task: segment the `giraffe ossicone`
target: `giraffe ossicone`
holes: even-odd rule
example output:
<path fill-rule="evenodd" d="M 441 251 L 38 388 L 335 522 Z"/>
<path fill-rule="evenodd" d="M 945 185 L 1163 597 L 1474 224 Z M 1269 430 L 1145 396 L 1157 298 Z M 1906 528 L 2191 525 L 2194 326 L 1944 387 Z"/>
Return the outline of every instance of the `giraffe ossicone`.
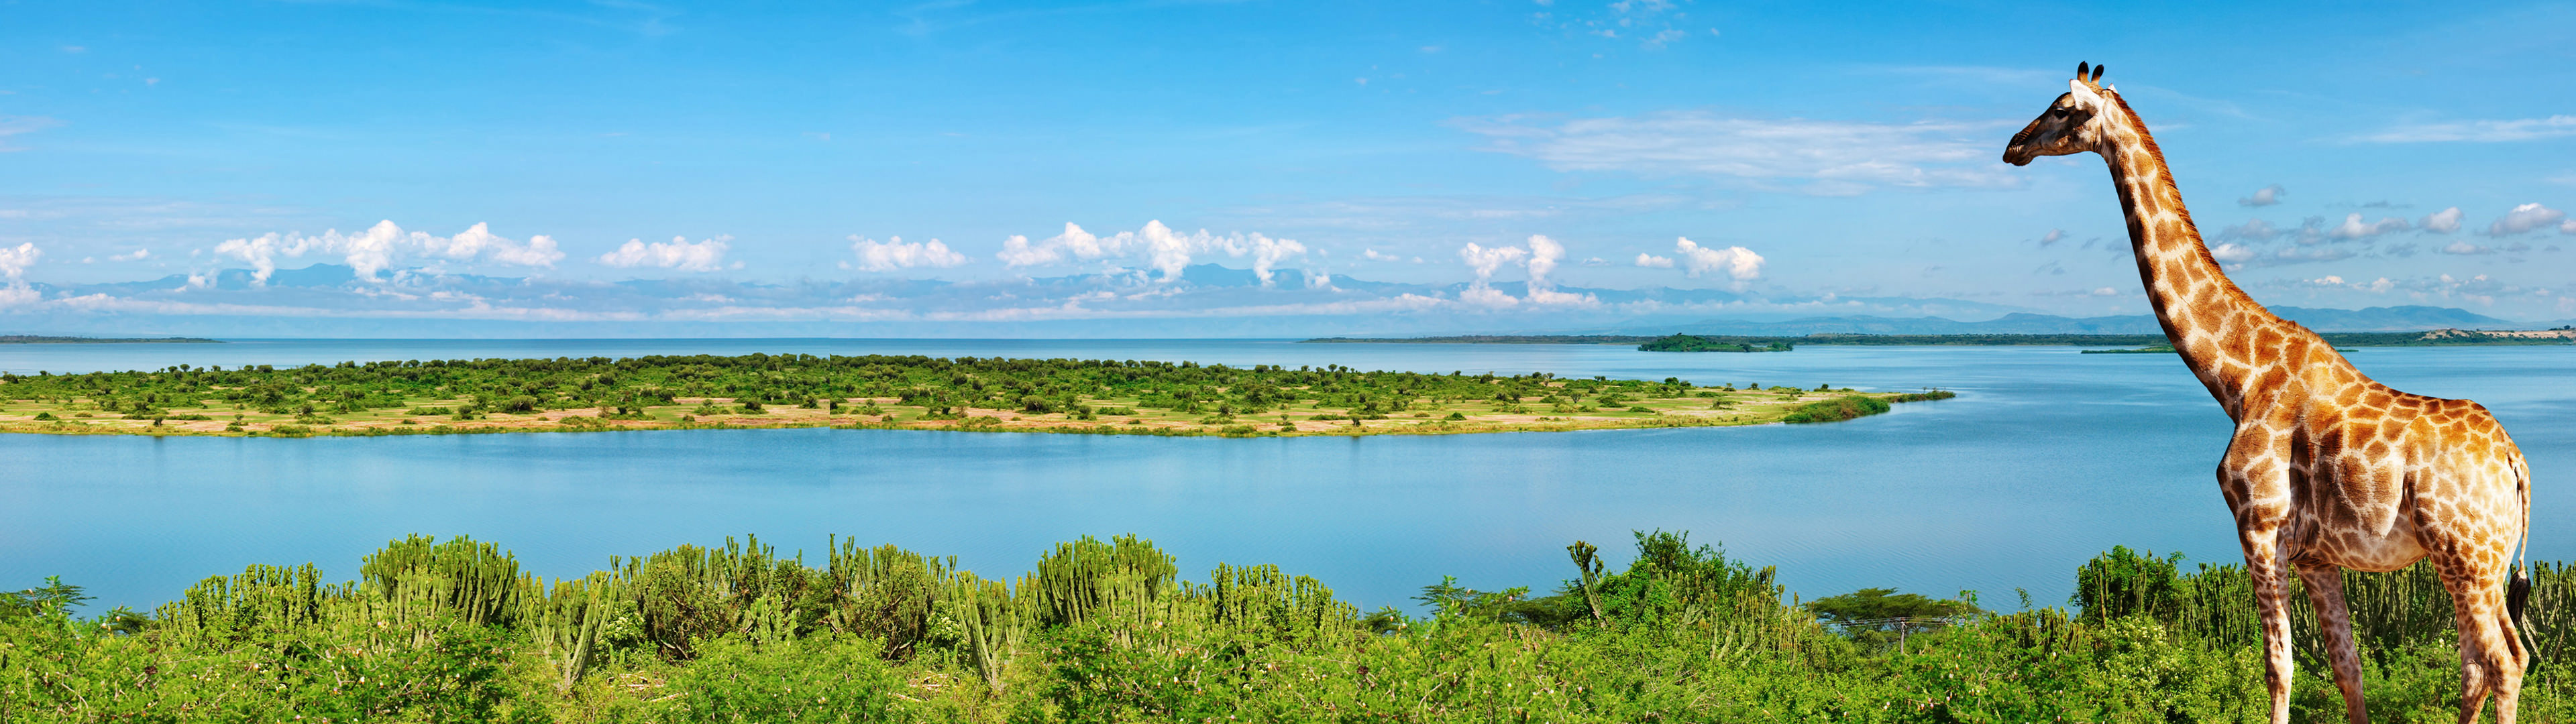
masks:
<path fill-rule="evenodd" d="M 2288 722 L 2292 665 L 2287 577 L 2296 569 L 2315 608 L 2349 721 L 2365 724 L 2361 669 L 2342 589 L 2341 568 L 2387 572 L 2430 558 L 2454 603 L 2462 660 L 2461 722 L 2472 722 L 2492 696 L 2500 724 L 2515 721 L 2521 678 L 2531 659 L 2516 631 L 2529 580 L 2512 562 L 2529 529 L 2529 470 L 2516 445 L 2488 411 L 2474 402 L 2405 394 L 2367 378 L 2313 332 L 2269 312 L 2233 283 L 2202 241 L 2162 155 L 2145 126 L 2112 87 L 2099 85 L 2101 67 L 2082 63 L 2068 90 L 2010 141 L 2002 159 L 2019 167 L 2040 156 L 2097 153 L 2110 168 L 2151 307 L 2178 355 L 2236 424 L 2216 476 L 2233 516 L 2261 615 L 2272 722 Z"/>

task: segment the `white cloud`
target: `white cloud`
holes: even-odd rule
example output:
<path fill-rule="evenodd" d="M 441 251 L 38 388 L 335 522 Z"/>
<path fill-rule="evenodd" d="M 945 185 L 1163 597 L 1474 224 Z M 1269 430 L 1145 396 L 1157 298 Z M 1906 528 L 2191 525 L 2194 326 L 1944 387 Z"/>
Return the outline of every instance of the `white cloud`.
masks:
<path fill-rule="evenodd" d="M 2049 232 L 2042 237 L 2038 242 L 2040 246 L 2046 247 L 2063 240 L 2066 236 L 2062 229 L 2058 229 L 2052 228 Z"/>
<path fill-rule="evenodd" d="M 650 266 L 692 273 L 717 271 L 725 268 L 724 257 L 729 250 L 731 236 L 720 236 L 693 243 L 686 240 L 685 236 L 675 236 L 671 242 L 646 243 L 632 238 L 616 250 L 597 258 L 598 263 L 612 267 L 629 268 Z M 732 268 L 740 268 L 742 264 L 736 263 Z"/>
<path fill-rule="evenodd" d="M 1655 256 L 1647 253 L 1639 253 L 1634 262 L 1637 267 L 1652 268 L 1663 268 L 1667 269 L 1676 267 L 1672 258 Z"/>
<path fill-rule="evenodd" d="M 22 243 L 14 247 L 0 247 L 0 277 L 4 277 L 12 283 L 18 283 L 26 269 L 34 264 L 44 254 L 34 243 Z"/>
<path fill-rule="evenodd" d="M 2476 255 L 2494 253 L 2494 249 L 2488 247 L 2472 244 L 2466 241 L 2458 241 L 2439 249 L 2442 253 L 2458 255 Z"/>
<path fill-rule="evenodd" d="M 2407 221 L 2397 218 L 2383 218 L 2376 222 L 2365 223 L 2361 213 L 2351 213 L 2343 222 L 2327 232 L 2328 238 L 2336 240 L 2350 240 L 2365 239 L 2388 233 L 2409 230 L 2411 227 Z"/>
<path fill-rule="evenodd" d="M 2340 276 L 2334 275 L 2330 275 L 2320 278 L 2309 280 L 2309 283 L 2320 286 L 2340 286 L 2346 283 Z"/>
<path fill-rule="evenodd" d="M 2280 203 L 2280 197 L 2285 194 L 2285 189 L 2276 183 L 2258 190 L 2248 197 L 2238 199 L 2238 203 L 2243 206 L 2254 207 L 2270 206 Z"/>
<path fill-rule="evenodd" d="M 1759 277 L 1766 262 L 1762 256 L 1741 246 L 1732 246 L 1722 249 L 1701 246 L 1686 238 L 1679 238 L 1674 246 L 1688 277 L 1698 277 L 1707 273 L 1722 272 L 1732 280 L 1732 287 L 1740 292 L 1751 281 Z"/>
<path fill-rule="evenodd" d="M 1490 150 L 1531 157 L 1559 171 L 1623 171 L 1653 176 L 1700 175 L 1745 179 L 1759 186 L 1787 185 L 1803 192 L 1832 195 L 1856 194 L 1877 186 L 1926 187 L 2008 187 L 2018 183 L 1992 156 L 1991 124 L 1934 123 L 1890 124 L 1793 119 L 1775 120 L 1730 117 L 1696 111 L 1578 120 L 1551 127 L 1522 123 L 1516 118 L 1461 123 L 1462 128 L 1491 138 Z"/>
<path fill-rule="evenodd" d="M 1537 304 L 1590 306 L 1599 304 L 1597 298 L 1590 294 L 1578 294 L 1556 291 L 1549 277 L 1559 262 L 1567 256 L 1563 245 L 1543 235 L 1532 235 L 1526 240 L 1530 253 L 1526 266 L 1529 275 L 1528 290 L 1530 301 Z"/>
<path fill-rule="evenodd" d="M 1513 306 L 1519 304 L 1520 300 L 1505 293 L 1485 286 L 1472 286 L 1460 293 L 1460 302 L 1470 305 L 1497 308 Z"/>
<path fill-rule="evenodd" d="M 449 261 L 531 267 L 550 267 L 565 256 L 550 237 L 536 234 L 523 243 L 489 233 L 487 225 L 481 222 L 451 237 L 441 237 L 422 232 L 406 232 L 389 220 L 384 220 L 362 232 L 345 236 L 333 229 L 320 236 L 270 233 L 259 237 L 224 241 L 214 248 L 216 255 L 233 257 L 254 265 L 256 282 L 264 283 L 275 270 L 277 258 L 296 258 L 311 254 L 337 254 L 362 278 L 375 281 L 378 272 L 404 263 Z"/>
<path fill-rule="evenodd" d="M 2461 227 L 2463 213 L 2459 207 L 2452 207 L 2429 214 L 2419 221 L 2417 226 L 2427 233 L 2445 234 L 2457 232 Z"/>
<path fill-rule="evenodd" d="M 2256 241 L 2268 241 L 2284 233 L 2277 227 L 2264 219 L 2250 219 L 2242 224 L 2224 229 L 2220 232 L 2220 238 Z"/>
<path fill-rule="evenodd" d="M 2503 142 L 2533 140 L 2576 135 L 2576 115 L 2554 115 L 2546 118 L 2505 120 L 2484 120 L 2443 123 L 2404 125 L 2374 134 L 2358 137 L 2360 141 L 2382 143 L 2448 142 Z"/>
<path fill-rule="evenodd" d="M 2254 250 L 2245 246 L 2233 243 L 2222 243 L 2210 249 L 2211 256 L 2219 262 L 2228 263 L 2241 263 L 2254 260 L 2258 254 Z"/>
<path fill-rule="evenodd" d="M 137 249 L 131 252 L 112 255 L 109 257 L 111 261 L 135 261 L 150 257 L 151 253 L 148 249 Z"/>
<path fill-rule="evenodd" d="M 2486 233 L 2491 236 L 2506 236 L 2524 233 L 2558 224 L 2567 217 L 2564 212 L 2548 208 L 2538 203 L 2528 203 L 2517 206 L 2502 217 L 2493 222 Z"/>
<path fill-rule="evenodd" d="M 885 272 L 914 267 L 932 267 L 943 268 L 959 266 L 969 262 L 967 257 L 952 250 L 936 238 L 928 242 L 905 242 L 899 237 L 893 237 L 888 243 L 851 235 L 852 249 L 859 259 L 855 269 L 871 272 Z"/>
<path fill-rule="evenodd" d="M 1276 264 L 1291 257 L 1303 255 L 1308 249 L 1294 240 L 1276 239 L 1257 233 L 1236 233 L 1220 236 L 1201 230 L 1185 236 L 1156 221 L 1149 221 L 1142 229 L 1101 238 L 1068 221 L 1062 234 L 1032 243 L 1025 236 L 1015 235 L 1006 239 L 997 257 L 1009 267 L 1038 266 L 1076 261 L 1123 260 L 1137 256 L 1144 256 L 1145 268 L 1159 270 L 1163 281 L 1176 280 L 1197 253 L 1223 252 L 1231 257 L 1251 257 L 1254 272 L 1265 286 L 1271 283 Z"/>
<path fill-rule="evenodd" d="M 1515 246 L 1489 248 L 1470 242 L 1459 249 L 1457 254 L 1475 272 L 1474 286 L 1482 286 L 1489 282 L 1494 273 L 1503 265 L 1520 261 L 1528 257 L 1529 250 Z"/>
<path fill-rule="evenodd" d="M 1381 253 L 1374 249 L 1368 249 L 1363 251 L 1362 258 L 1375 261 L 1402 261 L 1402 257 L 1395 255 Z"/>

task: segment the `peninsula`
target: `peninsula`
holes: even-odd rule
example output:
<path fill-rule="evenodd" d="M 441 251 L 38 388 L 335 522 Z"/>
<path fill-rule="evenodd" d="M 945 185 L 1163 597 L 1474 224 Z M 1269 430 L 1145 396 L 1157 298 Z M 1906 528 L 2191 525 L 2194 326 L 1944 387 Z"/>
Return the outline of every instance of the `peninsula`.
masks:
<path fill-rule="evenodd" d="M 713 428 L 824 427 L 1117 434 L 1246 436 L 1469 433 L 1831 422 L 1885 412 L 1891 403 L 1947 399 L 1948 391 L 1898 393 L 1734 383 L 1559 378 L 1553 375 L 1430 374 L 1325 368 L 1096 360 L 780 355 L 347 362 L 332 366 L 169 367 L 160 370 L 31 376 L 0 373 L 0 433 L 307 436 Z"/>

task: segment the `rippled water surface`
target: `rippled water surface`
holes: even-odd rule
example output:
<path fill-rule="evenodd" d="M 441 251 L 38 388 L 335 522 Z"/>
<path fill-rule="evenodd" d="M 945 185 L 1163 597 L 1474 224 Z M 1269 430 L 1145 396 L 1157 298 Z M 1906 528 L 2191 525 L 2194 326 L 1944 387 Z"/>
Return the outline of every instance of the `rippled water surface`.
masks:
<path fill-rule="evenodd" d="M 1579 538 L 1622 554 L 1631 529 L 1681 529 L 1758 565 L 1778 565 L 1783 582 L 1811 598 L 1874 585 L 1942 595 L 1969 588 L 2009 607 L 2019 587 L 2043 604 L 2064 600 L 2075 564 L 2114 544 L 2185 552 L 2197 561 L 2236 561 L 2233 533 L 2211 477 L 2228 421 L 2170 355 L 2087 355 L 2056 347 L 1804 347 L 1786 354 L 1667 354 L 1616 346 L 1309 344 L 1261 341 L 704 340 L 295 341 L 200 345 L 10 345 L 0 349 L 0 369 L 22 373 L 353 360 L 770 352 L 1140 359 L 1589 376 L 1893 389 L 1939 386 L 1962 396 L 1853 422 L 1812 426 L 1346 438 L 1228 439 L 893 431 L 762 430 L 287 439 L 0 435 L 0 588 L 21 588 L 48 574 L 90 587 L 103 605 L 157 605 L 197 579 L 255 563 L 319 562 L 332 577 L 355 578 L 359 557 L 403 533 L 466 534 L 503 544 L 540 575 L 572 576 L 606 565 L 608 558 L 753 532 L 784 550 L 819 550 L 832 532 L 947 555 L 986 574 L 1025 571 L 1048 544 L 1083 534 L 1141 533 L 1176 553 L 1193 578 L 1218 562 L 1268 562 L 1318 577 L 1367 607 L 1397 603 L 1446 574 L 1473 588 L 1550 587 L 1572 573 L 1563 546 Z M 2576 348 L 2365 349 L 2349 355 L 2366 372 L 2410 392 L 2477 399 L 2495 410 L 2528 453 L 2536 477 L 2533 558 L 2576 559 L 2576 496 L 2562 491 L 2576 465 Z"/>

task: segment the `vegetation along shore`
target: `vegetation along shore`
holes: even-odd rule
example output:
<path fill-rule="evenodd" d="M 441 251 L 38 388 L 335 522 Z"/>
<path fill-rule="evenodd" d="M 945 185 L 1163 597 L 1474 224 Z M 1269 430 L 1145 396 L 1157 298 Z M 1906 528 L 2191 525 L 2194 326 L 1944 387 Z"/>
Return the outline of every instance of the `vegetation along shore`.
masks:
<path fill-rule="evenodd" d="M 1584 541 L 1567 547 L 1570 579 L 1543 589 L 1476 590 L 1449 578 L 1423 587 L 1418 611 L 1359 609 L 1322 582 L 1268 565 L 1217 565 L 1201 579 L 1183 576 L 1173 556 L 1140 537 L 1084 538 L 1043 551 L 1029 573 L 984 577 L 937 556 L 834 538 L 816 555 L 785 553 L 755 538 L 620 558 L 584 577 L 542 581 L 493 543 L 414 536 L 391 542 L 359 564 L 355 580 L 332 580 L 318 565 L 258 566 L 205 579 L 151 612 L 84 610 L 80 587 L 60 580 L 0 596 L 0 721 L 976 722 L 1278 721 L 1283 722 L 2260 722 L 2269 718 L 2250 580 L 2243 570 L 2114 548 L 2079 567 L 2068 607 L 1964 592 L 1946 599 L 1874 588 L 1802 602 L 1777 584 L 1778 576 L 1676 533 L 1639 533 L 1624 568 Z M 2343 573 L 2376 722 L 2450 721 L 2459 686 L 2449 598 L 2428 565 L 2393 573 Z M 2536 722 L 2576 718 L 2576 679 L 2570 676 L 2576 569 L 2536 564 L 2529 625 L 2536 668 L 2523 685 L 2522 713 Z M 2294 721 L 2340 720 L 2342 705 L 2325 675 L 2314 615 L 2298 605 Z"/>
<path fill-rule="evenodd" d="M 1815 386 L 1560 378 L 1552 375 L 1434 374 L 1260 365 L 1249 367 L 1137 361 L 752 354 L 740 356 L 676 356 L 344 362 L 334 366 L 201 368 L 183 364 L 158 370 L 55 375 L 0 374 L 0 432 L 85 434 L 270 435 L 371 435 L 705 428 L 811 427 L 1226 436 L 1432 434 L 1831 422 L 1885 412 L 1892 403 L 1947 399 L 1948 390 L 1893 393 Z"/>

